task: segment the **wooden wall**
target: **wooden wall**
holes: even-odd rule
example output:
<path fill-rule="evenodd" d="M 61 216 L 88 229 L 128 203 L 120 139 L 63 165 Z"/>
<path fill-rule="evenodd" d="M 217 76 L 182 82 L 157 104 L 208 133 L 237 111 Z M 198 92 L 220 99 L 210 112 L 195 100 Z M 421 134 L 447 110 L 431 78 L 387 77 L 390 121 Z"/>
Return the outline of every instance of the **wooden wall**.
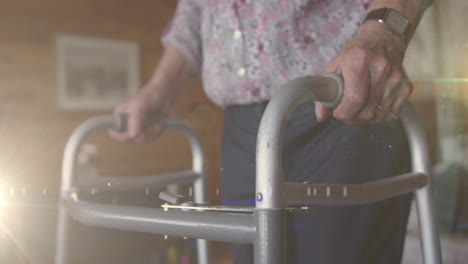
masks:
<path fill-rule="evenodd" d="M 138 41 L 141 49 L 141 79 L 144 83 L 150 76 L 162 51 L 159 38 L 175 9 L 176 1 L 168 0 L 141 0 L 136 2 L 129 0 L 44 0 L 38 1 L 16 0 L 0 0 L 0 181 L 38 188 L 54 188 L 58 187 L 62 154 L 65 143 L 74 128 L 84 120 L 94 115 L 108 113 L 112 111 L 65 111 L 58 109 L 56 99 L 55 37 L 61 33 L 104 38 Z M 103 133 L 90 140 L 98 145 L 101 157 L 99 167 L 101 174 L 124 175 L 142 175 L 156 172 L 190 167 L 190 156 L 188 146 L 181 137 L 169 133 L 155 143 L 140 148 L 118 144 L 110 140 Z M 200 83 L 194 80 L 180 99 L 173 113 L 174 117 L 188 120 L 201 135 L 206 152 L 211 187 L 216 186 L 218 181 L 219 163 L 218 153 L 219 145 L 218 137 L 221 126 L 221 109 L 212 105 L 204 95 Z"/>

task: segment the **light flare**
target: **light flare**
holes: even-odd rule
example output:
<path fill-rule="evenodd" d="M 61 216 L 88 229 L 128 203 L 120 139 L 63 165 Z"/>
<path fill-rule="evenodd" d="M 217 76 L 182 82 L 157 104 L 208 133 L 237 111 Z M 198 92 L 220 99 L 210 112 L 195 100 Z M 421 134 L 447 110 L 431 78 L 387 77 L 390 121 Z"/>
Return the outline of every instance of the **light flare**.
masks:
<path fill-rule="evenodd" d="M 441 83 L 453 83 L 468 82 L 468 78 L 436 78 L 432 80 L 434 81 L 432 82 Z"/>
<path fill-rule="evenodd" d="M 0 184 L 0 210 L 2 209 L 5 207 L 7 202 L 6 203 L 6 199 L 5 186 L 4 185 Z M 0 211 L 0 215 L 1 215 L 1 211 Z"/>
<path fill-rule="evenodd" d="M 0 184 L 0 223 L 1 223 L 3 219 L 5 214 L 5 210 L 7 203 L 5 191 L 5 186 Z"/>

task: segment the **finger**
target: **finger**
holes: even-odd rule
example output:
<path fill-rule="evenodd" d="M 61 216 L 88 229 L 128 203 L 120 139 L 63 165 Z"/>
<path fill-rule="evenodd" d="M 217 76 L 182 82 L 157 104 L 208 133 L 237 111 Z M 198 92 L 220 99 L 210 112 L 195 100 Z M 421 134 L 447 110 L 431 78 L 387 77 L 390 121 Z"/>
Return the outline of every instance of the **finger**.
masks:
<path fill-rule="evenodd" d="M 374 121 L 377 122 L 382 122 L 392 120 L 396 118 L 395 114 L 392 112 L 392 108 L 397 98 L 403 82 L 406 76 L 402 71 L 398 70 L 392 72 L 389 77 L 384 81 L 386 81 L 384 89 L 382 98 L 378 106 L 376 107 L 375 112 L 377 113 L 376 117 Z"/>
<path fill-rule="evenodd" d="M 394 112 L 393 107 L 396 103 L 397 105 L 401 104 L 397 102 L 399 96 L 407 97 L 400 93 L 401 89 L 406 89 L 403 87 L 405 80 L 402 76 L 401 72 L 396 72 L 398 73 L 393 74 L 391 78 L 389 78 L 387 87 L 385 91 L 384 97 L 381 104 L 382 108 L 387 112 L 386 116 L 382 119 L 378 121 L 382 121 L 387 122 L 399 118 Z"/>
<path fill-rule="evenodd" d="M 108 133 L 111 138 L 120 142 L 127 143 L 129 143 L 129 139 L 127 134 L 118 132 L 114 130 L 109 130 Z"/>
<path fill-rule="evenodd" d="M 398 116 L 405 105 L 406 105 L 408 98 L 412 91 L 412 84 L 407 78 L 405 72 L 399 71 L 394 73 L 388 81 L 388 87 L 386 92 L 387 96 L 386 95 L 381 104 L 386 113 L 386 117 L 378 121 L 390 121 L 398 118 Z"/>
<path fill-rule="evenodd" d="M 145 134 L 148 135 L 148 138 L 155 138 L 160 136 L 164 130 L 164 129 L 161 125 L 157 124 L 150 126 L 146 129 Z"/>
<path fill-rule="evenodd" d="M 155 140 L 161 136 L 164 130 L 160 125 L 156 125 L 154 126 L 150 126 L 146 128 L 143 132 L 136 137 L 132 139 L 128 142 L 136 145 L 143 145 L 150 142 Z"/>
<path fill-rule="evenodd" d="M 147 132 L 145 130 L 145 142 L 148 142 L 153 141 L 159 138 L 163 134 L 164 130 L 164 128 L 163 127 L 159 125 L 154 125 L 156 126 L 151 126 Z"/>
<path fill-rule="evenodd" d="M 387 59 L 387 58 L 381 56 L 373 59 L 373 61 L 369 64 L 370 80 L 370 84 L 369 97 L 365 105 L 359 114 L 359 119 L 365 122 L 374 121 L 380 116 L 376 112 L 376 108 L 380 105 L 384 99 L 386 90 L 385 88 L 387 79 L 391 69 L 391 67 Z"/>
<path fill-rule="evenodd" d="M 363 67 L 354 67 L 343 71 L 343 76 L 345 85 L 344 92 L 344 96 L 342 101 L 333 113 L 334 117 L 339 120 L 346 121 L 357 121 L 357 117 L 361 110 L 364 106 L 369 96 L 370 78 L 369 72 Z"/>
<path fill-rule="evenodd" d="M 319 121 L 325 121 L 330 117 L 333 110 L 324 106 L 319 102 L 316 102 L 315 105 L 316 119 Z"/>
<path fill-rule="evenodd" d="M 389 113 L 390 112 L 395 101 L 399 89 L 398 84 L 392 83 L 386 85 L 385 86 L 382 98 L 380 104 L 378 105 L 385 113 Z"/>
<path fill-rule="evenodd" d="M 384 121 L 387 122 L 395 120 L 399 118 L 399 116 L 390 111 L 387 115 Z"/>
<path fill-rule="evenodd" d="M 370 121 L 374 121 L 379 118 L 379 116 L 380 112 L 376 111 L 376 110 L 379 106 L 382 96 L 383 90 L 381 83 L 377 83 L 372 84 L 374 85 L 371 84 L 369 99 L 368 98 L 367 102 L 361 110 L 358 117 L 360 121 L 368 122 Z"/>
<path fill-rule="evenodd" d="M 146 135 L 145 134 L 141 134 L 131 139 L 130 142 L 132 144 L 140 146 L 140 145 L 144 145 L 147 141 Z"/>
<path fill-rule="evenodd" d="M 391 111 L 395 115 L 399 116 L 406 105 L 408 101 L 409 97 L 412 92 L 413 88 L 413 86 L 411 82 L 407 80 L 401 83 L 396 99 L 392 106 Z"/>
<path fill-rule="evenodd" d="M 404 73 L 403 75 L 400 71 L 396 71 L 391 74 L 386 83 L 384 92 L 381 103 L 379 104 L 384 108 L 390 110 L 397 97 L 399 91 L 404 81 Z"/>
<path fill-rule="evenodd" d="M 140 137 L 143 133 L 143 118 L 144 116 L 140 109 L 134 109 L 129 115 L 127 133 L 128 137 L 132 140 L 135 140 Z"/>

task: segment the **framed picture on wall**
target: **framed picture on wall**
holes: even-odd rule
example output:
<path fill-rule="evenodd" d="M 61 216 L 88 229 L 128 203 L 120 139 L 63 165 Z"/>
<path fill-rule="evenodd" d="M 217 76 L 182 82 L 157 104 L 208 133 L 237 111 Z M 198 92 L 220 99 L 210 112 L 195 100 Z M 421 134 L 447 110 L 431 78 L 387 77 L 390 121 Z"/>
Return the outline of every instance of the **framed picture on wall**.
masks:
<path fill-rule="evenodd" d="M 124 40 L 113 40 L 88 37 L 65 35 L 59 35 L 56 37 L 57 79 L 57 98 L 59 108 L 67 110 L 98 110 L 111 109 L 116 105 L 124 101 L 136 93 L 140 84 L 140 56 L 139 47 L 136 42 Z"/>

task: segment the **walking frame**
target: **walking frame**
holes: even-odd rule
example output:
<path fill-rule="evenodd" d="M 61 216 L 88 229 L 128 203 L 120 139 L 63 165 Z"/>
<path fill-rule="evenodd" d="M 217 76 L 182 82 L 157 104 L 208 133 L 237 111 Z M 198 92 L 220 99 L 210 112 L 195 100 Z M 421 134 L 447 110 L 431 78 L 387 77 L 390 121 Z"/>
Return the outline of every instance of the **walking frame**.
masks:
<path fill-rule="evenodd" d="M 285 214 L 287 210 L 306 210 L 311 206 L 344 206 L 366 204 L 412 192 L 415 192 L 423 260 L 425 264 L 442 264 L 439 236 L 435 225 L 431 193 L 431 174 L 425 133 L 411 105 L 408 105 L 400 117 L 405 129 L 410 145 L 412 164 L 412 172 L 362 184 L 337 184 L 285 183 L 283 178 L 282 159 L 282 140 L 288 116 L 298 105 L 307 101 L 319 101 L 329 107 L 336 107 L 340 102 L 343 95 L 343 82 L 341 77 L 335 74 L 328 74 L 323 76 L 309 76 L 298 78 L 286 84 L 269 103 L 263 115 L 258 133 L 256 152 L 256 205 L 252 208 L 229 206 L 207 206 L 205 190 L 205 165 L 203 149 L 195 133 L 183 122 L 172 120 L 161 122 L 169 129 L 183 134 L 189 141 L 192 153 L 192 169 L 160 175 L 130 178 L 120 177 L 109 177 L 99 178 L 90 183 L 78 183 L 76 176 L 76 159 L 79 148 L 89 134 L 105 129 L 125 130 L 126 120 L 120 116 L 100 116 L 89 119 L 75 130 L 66 144 L 63 160 L 61 189 L 57 231 L 55 264 L 69 264 L 69 229 L 72 219 L 86 225 L 124 230 L 193 238 L 197 238 L 198 264 L 210 264 L 208 240 L 236 243 L 253 244 L 255 264 L 285 264 Z M 167 204 L 161 209 L 109 204 L 101 204 L 80 200 L 80 191 L 89 188 L 100 190 L 145 190 L 145 188 L 193 182 L 194 202 L 179 204 L 177 197 L 173 197 L 174 205 Z"/>

